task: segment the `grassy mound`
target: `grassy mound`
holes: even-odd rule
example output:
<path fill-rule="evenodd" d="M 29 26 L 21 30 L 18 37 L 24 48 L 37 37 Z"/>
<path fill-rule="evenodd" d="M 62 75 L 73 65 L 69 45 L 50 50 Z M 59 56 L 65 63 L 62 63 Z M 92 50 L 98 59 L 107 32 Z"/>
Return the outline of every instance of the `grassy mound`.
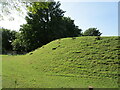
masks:
<path fill-rule="evenodd" d="M 58 88 L 87 88 L 88 86 L 92 86 L 96 88 L 114 88 L 118 87 L 118 67 L 119 63 L 118 56 L 118 48 L 119 50 L 118 41 L 118 37 L 101 37 L 99 41 L 96 37 L 92 37 L 88 36 L 90 37 L 84 37 L 68 38 L 60 39 L 53 41 L 46 45 L 45 45 L 38 49 L 25 55 L 11 56 L 2 56 L 3 60 L 3 87 L 6 88 Z"/>

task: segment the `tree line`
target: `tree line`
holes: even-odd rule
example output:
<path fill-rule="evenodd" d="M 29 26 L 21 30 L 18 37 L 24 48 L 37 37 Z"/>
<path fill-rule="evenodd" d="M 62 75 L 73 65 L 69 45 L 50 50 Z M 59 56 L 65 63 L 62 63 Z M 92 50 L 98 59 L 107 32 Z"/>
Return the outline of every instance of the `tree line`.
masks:
<path fill-rule="evenodd" d="M 27 15 L 25 19 L 26 19 L 27 23 L 22 25 L 21 26 L 20 30 L 17 32 L 18 31 L 13 31 L 6 29 L 2 28 L 0 29 L 2 32 L 2 51 L 3 55 L 6 51 L 10 51 L 25 52 L 29 52 L 35 50 L 35 49 L 52 41 L 57 39 L 69 37 L 87 36 L 99 36 L 103 33 L 98 32 L 100 31 L 96 29 L 98 28 L 90 28 L 84 32 L 82 34 L 82 29 L 80 29 L 74 24 L 74 20 L 73 20 L 69 17 L 65 17 L 64 14 L 66 12 L 61 9 L 60 8 L 60 2 L 31 2 L 33 3 L 29 3 L 29 5 L 27 5 L 28 10 Z"/>

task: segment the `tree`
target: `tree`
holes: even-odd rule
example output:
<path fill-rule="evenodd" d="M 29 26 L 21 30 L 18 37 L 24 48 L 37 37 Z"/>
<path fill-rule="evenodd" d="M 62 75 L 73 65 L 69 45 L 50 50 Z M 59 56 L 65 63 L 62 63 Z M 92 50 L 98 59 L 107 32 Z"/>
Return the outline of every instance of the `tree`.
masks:
<path fill-rule="evenodd" d="M 11 45 L 13 45 L 15 50 L 20 50 L 16 48 L 18 48 L 18 41 L 20 41 L 21 42 L 19 46 L 21 46 L 24 50 L 28 52 L 42 46 L 43 45 L 48 43 L 53 40 L 61 38 L 78 36 L 80 34 L 81 30 L 82 29 L 78 29 L 78 27 L 74 25 L 74 20 L 69 19 L 71 18 L 64 17 L 64 13 L 66 12 L 59 8 L 61 4 L 59 2 L 34 2 L 33 4 L 32 2 L 28 8 L 29 9 L 28 16 L 26 16 L 26 18 L 27 24 L 22 25 L 20 29 L 20 37 L 17 37 L 17 42 L 15 39 L 15 42 Z M 40 8 L 41 3 L 45 6 L 44 7 Z M 16 44 L 17 46 L 15 46 Z"/>
<path fill-rule="evenodd" d="M 62 20 L 63 23 L 62 24 L 63 28 L 61 29 L 64 31 L 63 35 L 64 33 L 64 37 L 74 37 L 81 36 L 81 32 L 82 30 L 78 28 L 79 27 L 74 24 L 74 20 L 73 20 L 69 17 L 63 17 Z"/>
<path fill-rule="evenodd" d="M 100 31 L 96 29 L 98 28 L 90 28 L 86 30 L 83 34 L 85 36 L 99 36 L 103 33 L 100 32 L 98 32 Z"/>
<path fill-rule="evenodd" d="M 16 35 L 16 39 L 11 43 L 13 47 L 13 50 L 16 51 L 18 52 L 16 53 L 22 53 L 20 52 L 26 51 L 24 47 L 24 45 L 27 45 L 25 44 L 24 43 L 23 39 L 20 33 L 19 31 Z"/>
<path fill-rule="evenodd" d="M 25 11 L 27 10 L 25 6 L 26 6 L 26 5 L 25 1 L 24 3 L 20 0 L 8 0 L 4 1 L 4 0 L 0 2 L 0 9 L 1 7 L 0 14 L 0 20 L 10 20 L 10 21 L 15 19 L 13 14 L 19 15 L 20 16 L 24 18 L 24 17 L 26 13 Z"/>
<path fill-rule="evenodd" d="M 1 29 L 0 30 L 2 33 L 2 51 L 3 53 L 7 51 L 12 50 L 12 45 L 11 44 L 16 38 L 16 33 L 18 32 L 14 31 L 13 31 L 6 29 L 3 28 Z"/>
<path fill-rule="evenodd" d="M 2 54 L 2 30 L 0 28 L 0 54 Z"/>

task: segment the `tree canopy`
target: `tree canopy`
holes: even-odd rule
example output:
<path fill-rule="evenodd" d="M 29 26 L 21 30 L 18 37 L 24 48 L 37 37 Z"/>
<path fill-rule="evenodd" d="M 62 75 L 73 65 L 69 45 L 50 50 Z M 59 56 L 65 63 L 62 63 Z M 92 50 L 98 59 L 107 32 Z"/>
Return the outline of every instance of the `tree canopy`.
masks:
<path fill-rule="evenodd" d="M 61 38 L 70 37 L 75 37 L 79 35 L 80 35 L 81 31 L 81 29 L 80 29 L 74 24 L 74 20 L 68 17 L 64 17 L 64 13 L 66 12 L 61 9 L 60 8 L 60 2 L 33 2 L 35 3 L 31 3 L 28 7 L 29 11 L 27 16 L 26 17 L 27 24 L 22 25 L 20 29 L 20 32 L 17 38 L 13 43 L 14 50 L 19 50 L 19 49 L 23 51 L 27 51 L 28 52 L 33 50 L 43 45 L 48 43 L 53 40 Z M 40 7 L 41 4 L 45 6 L 44 7 Z"/>
<path fill-rule="evenodd" d="M 0 9 L 1 7 L 0 14 L 0 21 L 3 20 L 7 20 L 12 21 L 16 18 L 12 15 L 14 14 L 19 15 L 19 16 L 24 18 L 24 17 L 26 13 L 25 11 L 27 10 L 26 7 L 26 3 L 21 0 L 4 0 L 6 1 L 2 0 L 0 3 Z"/>
<path fill-rule="evenodd" d="M 17 32 L 16 31 L 12 31 L 7 29 L 1 28 L 0 30 L 2 33 L 2 52 L 5 53 L 7 51 L 12 50 L 12 45 L 11 44 L 16 38 L 16 34 Z"/>
<path fill-rule="evenodd" d="M 60 7 L 61 3 L 59 2 L 31 2 L 23 4 L 26 5 L 27 13 L 27 17 L 26 15 L 25 19 L 27 23 L 20 26 L 21 27 L 19 31 L 20 32 L 13 31 L 6 29 L 3 28 L 1 29 L 0 30 L 2 33 L 2 47 L 3 54 L 5 51 L 14 50 L 20 52 L 29 52 L 38 48 L 56 39 L 64 38 L 69 37 L 85 36 L 100 36 L 102 33 L 96 28 L 90 28 L 85 31 L 86 32 L 81 33 L 82 30 L 78 28 L 79 27 L 74 24 L 74 20 L 73 20 L 69 17 L 65 17 L 64 15 L 65 11 L 63 11 Z M 14 8 L 16 5 L 13 4 Z M 12 5 L 11 3 L 10 5 Z"/>
<path fill-rule="evenodd" d="M 86 30 L 83 34 L 85 36 L 100 36 L 102 33 L 98 30 L 96 29 L 98 28 L 90 28 Z"/>

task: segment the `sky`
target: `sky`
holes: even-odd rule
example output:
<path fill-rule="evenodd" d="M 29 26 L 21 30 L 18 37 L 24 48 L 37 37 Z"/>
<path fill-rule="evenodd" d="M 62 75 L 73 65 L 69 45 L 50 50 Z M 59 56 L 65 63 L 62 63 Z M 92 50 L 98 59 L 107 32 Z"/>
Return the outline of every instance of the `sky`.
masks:
<path fill-rule="evenodd" d="M 100 30 L 101 33 L 102 31 L 102 36 L 117 36 L 118 34 L 118 2 L 61 2 L 61 6 L 60 8 L 67 12 L 65 12 L 65 16 L 68 17 L 68 16 L 72 18 L 70 19 L 73 19 L 75 23 L 75 25 L 80 26 L 78 27 L 84 31 L 89 28 L 94 28 L 94 27 Z M 26 23 L 26 21 L 22 18 L 18 16 L 14 13 L 13 15 L 15 19 L 14 21 L 8 21 L 7 19 L 4 21 L 0 21 L 0 26 L 10 29 L 15 30 L 19 30 L 21 24 Z"/>
<path fill-rule="evenodd" d="M 90 28 L 94 27 L 98 29 L 104 34 L 101 35 L 106 36 L 117 36 L 118 34 L 118 3 L 116 2 L 65 2 L 61 3 L 61 8 L 66 11 L 65 16 L 67 16 L 71 17 L 71 19 L 75 20 L 75 24 L 84 31 L 89 28 Z"/>

